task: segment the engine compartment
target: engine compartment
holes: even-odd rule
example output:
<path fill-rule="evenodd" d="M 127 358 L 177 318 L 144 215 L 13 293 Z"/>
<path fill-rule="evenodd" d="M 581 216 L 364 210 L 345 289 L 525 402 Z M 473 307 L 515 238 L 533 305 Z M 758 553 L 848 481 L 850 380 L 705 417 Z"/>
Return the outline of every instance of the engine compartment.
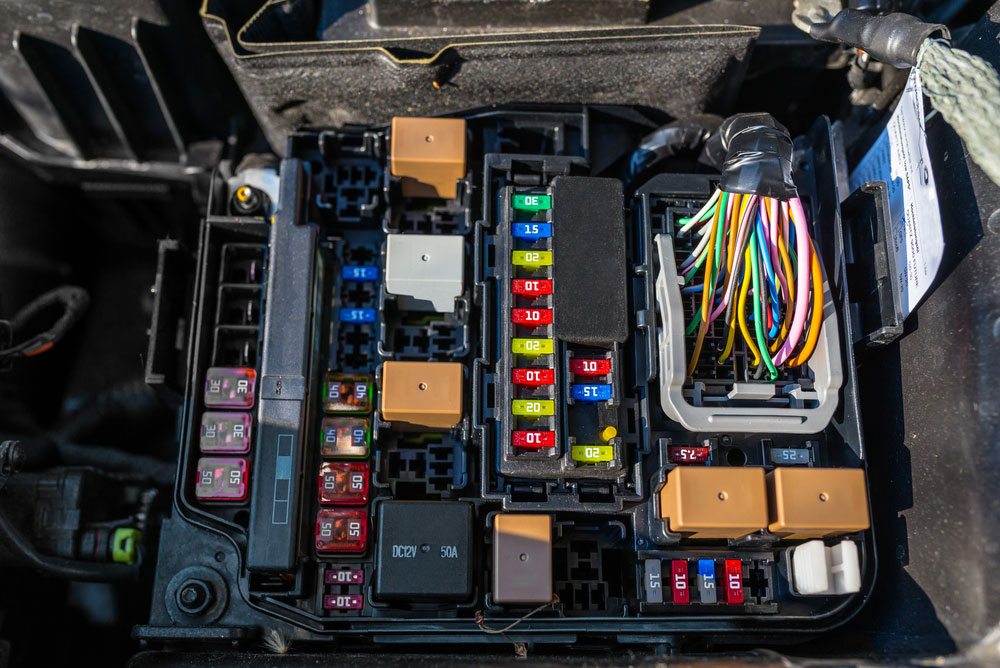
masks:
<path fill-rule="evenodd" d="M 756 662 L 752 648 L 774 648 L 796 661 L 907 662 L 942 653 L 980 661 L 997 606 L 994 586 L 970 584 L 990 568 L 994 417 L 987 409 L 991 288 L 980 287 L 996 256 L 990 216 L 1000 197 L 941 116 L 928 115 L 925 128 L 947 249 L 933 291 L 907 320 L 897 299 L 890 187 L 876 180 L 852 190 L 848 177 L 889 116 L 908 72 L 812 39 L 789 24 L 790 3 L 599 3 L 562 10 L 413 0 L 406 3 L 292 3 L 135 6 L 129 22 L 73 24 L 70 54 L 42 26 L 13 40 L 30 80 L 3 70 L 4 211 L 0 342 L 26 342 L 1 376 L 2 565 L 26 577 L 6 588 L 3 656 L 13 666 L 46 664 L 66 649 L 39 645 L 39 616 L 56 601 L 67 637 L 132 666 L 241 662 L 265 652 L 294 664 L 334 651 L 353 662 L 546 660 L 641 663 L 665 654 L 692 660 Z M 965 4 L 950 17 L 927 11 L 973 52 L 996 27 L 996 11 Z M 71 80 L 88 84 L 70 105 L 62 84 Z M 218 103 L 183 96 L 184 85 L 207 91 Z M 113 36 L 128 23 L 131 47 Z M 176 74 L 178 63 L 211 62 Z M 996 63 L 995 44 L 978 53 Z M 976 355 L 945 356 L 960 345 Z"/>

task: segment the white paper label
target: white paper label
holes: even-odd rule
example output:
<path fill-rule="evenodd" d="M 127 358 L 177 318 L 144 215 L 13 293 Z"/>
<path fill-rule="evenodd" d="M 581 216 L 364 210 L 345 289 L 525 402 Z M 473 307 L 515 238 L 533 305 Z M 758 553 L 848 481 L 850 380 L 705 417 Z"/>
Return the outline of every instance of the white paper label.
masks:
<path fill-rule="evenodd" d="M 850 175 L 850 187 L 852 192 L 869 179 L 887 181 L 893 232 L 891 242 L 897 273 L 897 296 L 905 317 L 913 310 L 925 294 L 935 277 L 942 259 L 944 246 L 937 192 L 926 143 L 923 99 L 918 70 L 914 68 L 910 74 L 902 98 L 883 132 Z"/>

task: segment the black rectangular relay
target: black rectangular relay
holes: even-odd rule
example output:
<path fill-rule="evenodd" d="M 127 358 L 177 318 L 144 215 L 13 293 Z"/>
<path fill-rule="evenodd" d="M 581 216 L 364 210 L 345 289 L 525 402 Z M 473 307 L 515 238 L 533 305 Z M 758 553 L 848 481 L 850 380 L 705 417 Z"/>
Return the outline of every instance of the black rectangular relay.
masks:
<path fill-rule="evenodd" d="M 473 516 L 471 503 L 457 502 L 387 501 L 378 506 L 378 535 L 383 537 L 378 547 L 375 587 L 375 597 L 384 600 L 466 600 L 472 596 L 472 526 Z"/>

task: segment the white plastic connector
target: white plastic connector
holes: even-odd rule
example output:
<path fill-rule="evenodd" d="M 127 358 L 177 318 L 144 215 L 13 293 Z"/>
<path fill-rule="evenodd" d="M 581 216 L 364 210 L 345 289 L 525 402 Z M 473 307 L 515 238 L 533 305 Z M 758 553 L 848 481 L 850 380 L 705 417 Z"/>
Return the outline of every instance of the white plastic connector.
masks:
<path fill-rule="evenodd" d="M 831 547 L 825 546 L 822 540 L 811 540 L 790 550 L 789 559 L 789 569 L 792 579 L 792 590 L 794 594 L 802 596 L 822 596 L 852 594 L 861 590 L 861 576 L 857 545 L 854 541 L 845 540 Z"/>

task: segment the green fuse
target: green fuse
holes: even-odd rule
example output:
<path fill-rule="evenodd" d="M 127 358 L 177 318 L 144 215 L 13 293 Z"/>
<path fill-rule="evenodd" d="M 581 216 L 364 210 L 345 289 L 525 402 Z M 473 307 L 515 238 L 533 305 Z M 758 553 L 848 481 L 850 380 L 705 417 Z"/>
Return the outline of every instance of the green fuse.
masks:
<path fill-rule="evenodd" d="M 526 416 L 530 417 L 549 416 L 554 415 L 554 400 L 512 400 L 512 413 L 516 416 Z"/>
<path fill-rule="evenodd" d="M 512 262 L 513 266 L 522 266 L 531 269 L 536 269 L 542 266 L 548 266 L 552 265 L 552 251 L 512 251 Z"/>
<path fill-rule="evenodd" d="M 609 462 L 613 460 L 613 447 L 608 445 L 573 445 L 571 448 L 571 458 L 579 462 L 590 463 Z"/>
<path fill-rule="evenodd" d="M 527 194 L 516 194 L 513 198 L 513 208 L 517 210 L 536 212 L 551 209 L 551 196 L 547 195 Z"/>

